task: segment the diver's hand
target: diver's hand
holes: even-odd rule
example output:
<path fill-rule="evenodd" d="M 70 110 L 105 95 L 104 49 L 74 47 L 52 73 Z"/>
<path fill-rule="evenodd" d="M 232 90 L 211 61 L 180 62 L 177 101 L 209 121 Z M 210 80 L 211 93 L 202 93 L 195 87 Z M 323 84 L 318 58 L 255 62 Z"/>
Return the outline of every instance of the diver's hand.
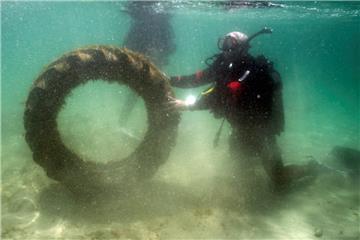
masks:
<path fill-rule="evenodd" d="M 171 109 L 179 111 L 189 110 L 189 105 L 184 101 L 179 99 L 173 98 L 175 97 L 168 96 L 169 100 L 168 107 L 167 105 L 168 109 Z"/>

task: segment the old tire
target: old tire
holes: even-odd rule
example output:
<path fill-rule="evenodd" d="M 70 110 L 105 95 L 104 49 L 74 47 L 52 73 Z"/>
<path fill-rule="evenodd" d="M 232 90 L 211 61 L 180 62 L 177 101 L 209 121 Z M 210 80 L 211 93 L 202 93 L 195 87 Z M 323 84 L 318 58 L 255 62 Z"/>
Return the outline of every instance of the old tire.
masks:
<path fill-rule="evenodd" d="M 24 122 L 26 133 L 26 140 L 32 150 L 34 161 L 43 167 L 49 177 L 62 183 L 72 191 L 78 193 L 98 193 L 109 189 L 113 190 L 123 188 L 130 179 L 136 181 L 151 177 L 168 158 L 171 148 L 175 142 L 179 120 L 179 113 L 165 107 L 173 93 L 168 80 L 154 65 L 141 55 L 122 48 L 107 46 L 95 46 L 77 50 L 64 55 L 49 65 L 45 69 L 35 81 L 27 99 L 24 117 Z M 82 84 L 94 79 L 102 79 L 109 82 L 116 82 L 127 85 L 143 98 L 147 111 L 148 128 L 144 138 L 132 154 L 124 159 L 104 164 L 96 163 L 82 159 L 64 145 L 57 127 L 57 116 L 71 90 Z"/>

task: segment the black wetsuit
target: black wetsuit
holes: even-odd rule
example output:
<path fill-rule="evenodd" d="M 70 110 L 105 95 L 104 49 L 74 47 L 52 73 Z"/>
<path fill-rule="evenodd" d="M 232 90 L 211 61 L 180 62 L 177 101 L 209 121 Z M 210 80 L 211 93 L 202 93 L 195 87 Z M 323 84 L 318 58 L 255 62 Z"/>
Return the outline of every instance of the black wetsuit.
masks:
<path fill-rule="evenodd" d="M 284 125 L 284 119 L 282 99 L 282 86 L 279 73 L 274 70 L 272 63 L 262 56 L 255 58 L 250 55 L 233 59 L 226 59 L 223 55 L 219 55 L 212 64 L 208 68 L 193 75 L 177 77 L 172 77 L 171 82 L 174 87 L 187 88 L 195 87 L 210 83 L 214 83 L 213 90 L 206 94 L 202 94 L 195 107 L 197 109 L 209 109 L 214 113 L 215 117 L 226 117 L 233 127 L 238 128 L 248 127 L 255 128 L 267 128 L 271 134 L 279 134 L 283 131 Z M 240 85 L 236 90 L 231 88 L 233 81 Z M 242 81 L 238 81 L 243 77 Z"/>
<path fill-rule="evenodd" d="M 215 56 L 213 63 L 206 69 L 191 75 L 185 76 L 172 77 L 171 82 L 173 86 L 183 88 L 190 88 L 212 83 L 213 88 L 203 93 L 193 107 L 194 110 L 207 109 L 213 112 L 215 117 L 225 117 L 232 126 L 232 133 L 230 139 L 230 150 L 233 157 L 240 159 L 244 168 L 251 167 L 253 158 L 258 157 L 260 158 L 266 171 L 273 182 L 278 185 L 282 185 L 288 183 L 290 178 L 296 178 L 304 174 L 304 169 L 295 165 L 289 166 L 284 166 L 279 148 L 276 142 L 276 135 L 280 135 L 284 128 L 284 116 L 282 96 L 282 86 L 279 73 L 273 68 L 273 64 L 263 56 L 255 57 L 248 55 L 243 56 L 227 57 L 224 53 Z"/>

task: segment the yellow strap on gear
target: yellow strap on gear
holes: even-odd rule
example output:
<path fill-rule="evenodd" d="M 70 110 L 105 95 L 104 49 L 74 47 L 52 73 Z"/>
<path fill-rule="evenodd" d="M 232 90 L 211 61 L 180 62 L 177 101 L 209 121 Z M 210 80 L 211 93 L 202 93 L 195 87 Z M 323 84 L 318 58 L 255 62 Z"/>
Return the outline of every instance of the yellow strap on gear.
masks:
<path fill-rule="evenodd" d="M 212 87 L 202 92 L 201 95 L 206 95 L 211 93 L 211 91 L 212 93 L 215 87 Z"/>

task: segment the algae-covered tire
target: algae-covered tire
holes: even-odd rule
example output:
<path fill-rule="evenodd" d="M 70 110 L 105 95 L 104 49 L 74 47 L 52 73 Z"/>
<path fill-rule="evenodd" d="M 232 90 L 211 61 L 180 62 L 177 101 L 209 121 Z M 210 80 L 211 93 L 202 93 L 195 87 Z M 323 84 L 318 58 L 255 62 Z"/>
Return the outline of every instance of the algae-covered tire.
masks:
<path fill-rule="evenodd" d="M 35 81 L 27 99 L 24 117 L 24 122 L 26 133 L 25 137 L 33 153 L 34 161 L 43 167 L 49 177 L 62 183 L 73 192 L 83 192 L 96 193 L 103 190 L 121 188 L 129 179 L 137 180 L 151 177 L 167 159 L 177 136 L 177 128 L 180 118 L 179 113 L 173 109 L 166 107 L 173 94 L 167 77 L 143 56 L 123 48 L 108 46 L 94 46 L 76 50 L 64 55 L 49 65 L 45 69 Z M 144 100 L 147 111 L 148 128 L 143 140 L 127 158 L 102 164 L 93 162 L 82 159 L 66 146 L 61 139 L 57 125 L 57 116 L 71 90 L 88 81 L 100 79 L 110 82 L 117 82 L 128 86 Z"/>

